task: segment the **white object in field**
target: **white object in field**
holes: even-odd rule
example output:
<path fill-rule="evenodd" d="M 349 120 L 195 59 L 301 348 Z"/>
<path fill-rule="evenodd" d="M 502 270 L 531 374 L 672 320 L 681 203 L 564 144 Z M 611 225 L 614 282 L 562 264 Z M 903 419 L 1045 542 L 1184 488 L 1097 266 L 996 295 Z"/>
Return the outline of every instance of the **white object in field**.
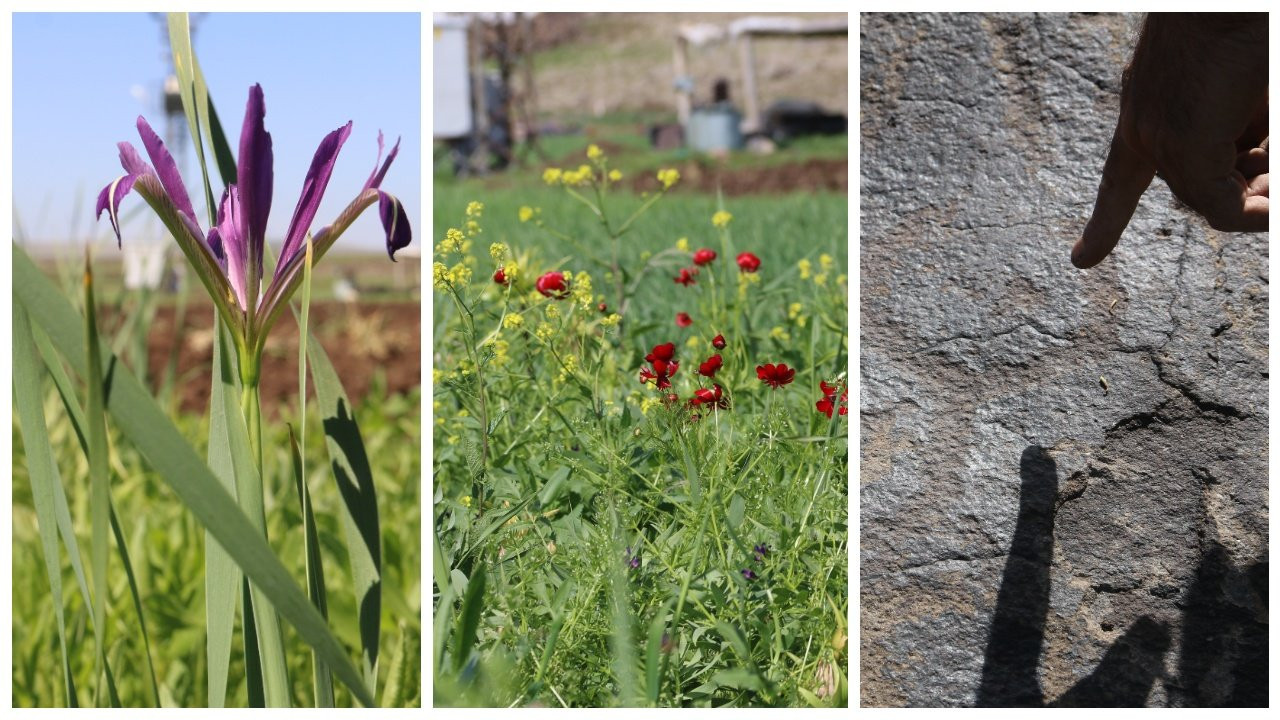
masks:
<path fill-rule="evenodd" d="M 334 282 L 333 291 L 335 299 L 344 303 L 353 303 L 359 300 L 360 292 L 352 277 L 343 275 Z"/>
<path fill-rule="evenodd" d="M 468 33 L 469 19 L 462 15 L 447 13 L 434 13 L 433 18 L 433 138 L 438 139 L 462 138 L 471 134 L 473 122 L 468 56 Z"/>
<path fill-rule="evenodd" d="M 167 243 L 147 242 L 139 242 L 126 243 L 122 248 L 124 263 L 124 280 L 126 288 L 131 290 L 148 289 L 154 290 L 160 287 L 164 273 Z"/>

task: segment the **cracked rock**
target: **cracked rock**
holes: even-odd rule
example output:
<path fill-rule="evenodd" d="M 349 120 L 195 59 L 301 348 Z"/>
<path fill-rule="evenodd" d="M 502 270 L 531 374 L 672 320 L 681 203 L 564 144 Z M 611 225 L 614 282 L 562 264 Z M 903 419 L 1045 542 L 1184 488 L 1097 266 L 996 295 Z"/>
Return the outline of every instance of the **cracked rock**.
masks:
<path fill-rule="evenodd" d="M 1267 235 L 1224 234 L 1177 207 L 1161 180 L 1150 187 L 1116 251 L 1094 270 L 1078 271 L 1068 253 L 1088 217 L 1118 112 L 1119 79 L 1139 17 L 1119 15 L 1018 15 L 862 14 L 861 21 L 861 416 L 860 505 L 861 703 L 865 706 L 1061 705 L 1066 706 L 1234 706 L 1267 704 Z"/>

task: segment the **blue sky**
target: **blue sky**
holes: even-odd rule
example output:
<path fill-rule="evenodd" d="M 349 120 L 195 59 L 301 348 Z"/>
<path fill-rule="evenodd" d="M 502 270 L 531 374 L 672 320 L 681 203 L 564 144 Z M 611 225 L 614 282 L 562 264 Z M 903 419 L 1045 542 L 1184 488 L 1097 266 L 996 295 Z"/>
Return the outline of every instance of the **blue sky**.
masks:
<path fill-rule="evenodd" d="M 378 129 L 386 134 L 388 148 L 401 135 L 401 150 L 382 187 L 403 201 L 419 243 L 423 219 L 421 197 L 421 24 L 418 14 L 207 13 L 195 16 L 194 46 L 232 148 L 235 152 L 249 86 L 257 81 L 263 88 L 275 157 L 275 187 L 268 238 L 277 243 L 285 232 L 314 151 L 323 136 L 351 119 L 354 128 L 341 153 L 312 231 L 330 222 L 357 193 L 376 162 Z M 13 16 L 13 154 L 15 222 L 32 242 L 104 240 L 112 234 L 106 217 L 95 223 L 92 210 L 99 190 L 122 173 L 115 143 L 126 139 L 143 152 L 134 124 L 140 114 L 164 137 L 162 80 L 168 71 L 168 45 L 162 17 L 143 13 L 18 13 Z M 334 249 L 376 250 L 385 244 L 376 212 L 366 212 Z M 199 167 L 183 121 L 179 128 L 187 149 L 182 172 L 203 225 L 207 218 L 200 197 Z M 124 239 L 157 235 L 161 229 L 147 212 L 123 226 Z M 121 206 L 124 215 L 145 201 L 133 194 Z"/>

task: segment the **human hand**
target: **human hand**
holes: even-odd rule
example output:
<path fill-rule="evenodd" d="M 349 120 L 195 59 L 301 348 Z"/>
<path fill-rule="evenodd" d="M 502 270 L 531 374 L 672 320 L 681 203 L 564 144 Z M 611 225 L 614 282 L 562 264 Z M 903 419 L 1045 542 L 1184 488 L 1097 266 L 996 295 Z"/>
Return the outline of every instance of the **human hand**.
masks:
<path fill-rule="evenodd" d="M 1261 232 L 1268 228 L 1267 15 L 1241 14 L 1149 14 L 1130 63 L 1123 76 L 1120 115 L 1100 183 L 1092 215 L 1070 257 L 1077 268 L 1089 268 L 1101 262 L 1116 245 L 1154 175 L 1160 174 L 1176 197 L 1204 217 L 1213 228 L 1222 231 Z"/>

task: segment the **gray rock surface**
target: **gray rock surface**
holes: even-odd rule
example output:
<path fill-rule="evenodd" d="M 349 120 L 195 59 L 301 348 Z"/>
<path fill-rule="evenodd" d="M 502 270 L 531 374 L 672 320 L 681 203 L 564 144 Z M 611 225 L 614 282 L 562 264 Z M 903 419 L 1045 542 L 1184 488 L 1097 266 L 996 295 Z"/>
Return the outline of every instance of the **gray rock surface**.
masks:
<path fill-rule="evenodd" d="M 1139 18 L 1113 15 L 861 15 L 861 701 L 864 706 L 953 706 L 1014 704 L 1191 706 L 1267 704 L 1267 235 L 1220 234 L 1177 206 L 1159 179 L 1149 190 L 1116 251 L 1096 269 L 1079 272 L 1069 263 L 1069 250 L 1088 216 L 1118 109 L 1119 79 Z"/>

